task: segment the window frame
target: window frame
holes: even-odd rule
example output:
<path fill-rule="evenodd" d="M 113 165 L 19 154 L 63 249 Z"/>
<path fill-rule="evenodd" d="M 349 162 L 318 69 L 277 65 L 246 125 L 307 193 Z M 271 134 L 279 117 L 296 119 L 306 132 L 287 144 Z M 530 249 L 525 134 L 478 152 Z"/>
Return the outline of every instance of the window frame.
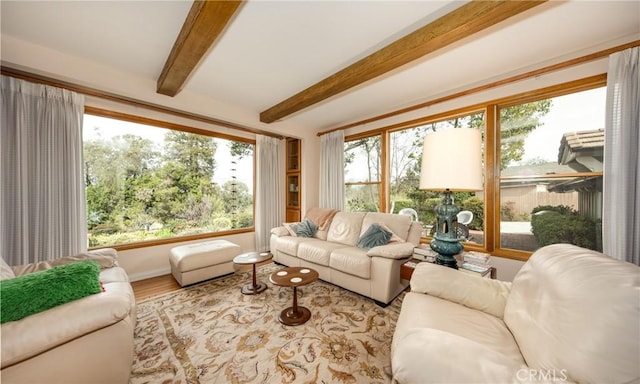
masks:
<path fill-rule="evenodd" d="M 387 204 L 388 199 L 386 195 L 388 190 L 388 182 L 385 181 L 388 175 L 387 171 L 388 169 L 386 148 L 388 141 L 388 132 L 384 130 L 375 130 L 349 136 L 349 140 L 345 137 L 344 144 L 350 141 L 354 141 L 371 138 L 376 136 L 380 136 L 380 162 L 381 166 L 380 175 L 380 181 L 358 182 L 345 182 L 344 187 L 351 185 L 355 186 L 366 185 L 378 185 L 379 203 L 380 211 L 384 212 L 388 209 Z"/>
<path fill-rule="evenodd" d="M 242 142 L 253 145 L 255 151 L 256 140 L 227 134 L 170 122 L 105 109 L 89 106 L 85 106 L 84 113 L 91 115 L 147 125 L 159 128 L 195 134 L 222 139 Z M 122 244 L 109 245 L 108 247 L 121 251 L 190 241 L 214 238 L 251 232 L 255 232 L 255 207 L 256 185 L 256 156 L 253 157 L 253 202 L 252 207 L 253 211 L 254 225 L 250 227 L 216 232 L 211 232 L 181 236 L 176 236 L 167 238 L 134 242 Z M 105 246 L 88 247 L 89 250 L 104 248 Z"/>
<path fill-rule="evenodd" d="M 464 243 L 465 250 L 486 252 L 496 256 L 523 261 L 528 260 L 532 252 L 522 251 L 500 247 L 500 148 L 500 136 L 499 109 L 507 107 L 561 96 L 606 86 L 606 74 L 600 74 L 533 90 L 460 108 L 399 123 L 369 131 L 360 132 L 356 134 L 345 136 L 345 142 L 361 139 L 381 134 L 381 144 L 382 184 L 379 204 L 383 212 L 389 211 L 390 170 L 389 157 L 390 133 L 400 130 L 414 128 L 418 126 L 454 118 L 483 111 L 485 118 L 484 145 L 484 209 L 485 213 L 484 232 L 484 244 Z M 430 243 L 431 237 L 422 237 L 421 243 Z"/>

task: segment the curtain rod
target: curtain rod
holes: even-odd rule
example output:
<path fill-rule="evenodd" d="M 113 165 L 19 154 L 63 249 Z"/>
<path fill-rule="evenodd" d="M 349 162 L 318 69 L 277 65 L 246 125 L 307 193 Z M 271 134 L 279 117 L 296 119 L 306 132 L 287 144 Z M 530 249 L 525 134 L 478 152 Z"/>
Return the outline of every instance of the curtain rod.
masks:
<path fill-rule="evenodd" d="M 640 45 L 640 40 L 636 40 L 631 42 L 563 62 L 527 72 L 522 74 L 509 77 L 505 79 L 486 84 L 421 103 L 359 121 L 334 128 L 326 131 L 318 132 L 316 136 L 321 136 L 335 131 L 342 130 L 366 124 L 426 107 L 493 88 L 505 85 L 528 78 L 555 71 L 587 62 L 602 58 L 616 52 L 635 47 Z"/>
<path fill-rule="evenodd" d="M 0 74 L 9 76 L 33 82 L 57 87 L 80 93 L 88 96 L 92 96 L 128 105 L 145 108 L 151 110 L 189 119 L 199 121 L 249 133 L 263 135 L 280 139 L 286 138 L 287 136 L 257 129 L 222 120 L 202 115 L 163 106 L 158 104 L 146 102 L 141 100 L 75 84 L 17 69 L 2 64 L 0 67 Z"/>

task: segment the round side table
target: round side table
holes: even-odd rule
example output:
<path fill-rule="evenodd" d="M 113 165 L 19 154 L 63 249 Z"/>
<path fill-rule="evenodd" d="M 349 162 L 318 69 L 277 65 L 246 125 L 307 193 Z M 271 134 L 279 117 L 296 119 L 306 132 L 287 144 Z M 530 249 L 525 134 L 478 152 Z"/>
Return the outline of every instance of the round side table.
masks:
<path fill-rule="evenodd" d="M 260 293 L 267 289 L 267 285 L 262 282 L 258 282 L 256 276 L 256 264 L 262 262 L 272 259 L 272 254 L 267 252 L 262 253 L 258 252 L 247 252 L 249 253 L 244 253 L 237 256 L 233 259 L 233 263 L 241 265 L 252 265 L 252 282 L 247 284 L 242 287 L 241 292 L 246 295 L 252 295 Z"/>
<path fill-rule="evenodd" d="M 298 306 L 297 299 L 297 287 L 306 285 L 316 281 L 319 277 L 318 272 L 310 268 L 296 267 L 286 267 L 279 271 L 272 273 L 269 278 L 270 282 L 276 285 L 286 287 L 293 287 L 293 305 L 283 310 L 279 316 L 279 320 L 282 324 L 292 326 L 304 324 L 309 319 L 311 314 L 309 309 L 302 306 Z"/>

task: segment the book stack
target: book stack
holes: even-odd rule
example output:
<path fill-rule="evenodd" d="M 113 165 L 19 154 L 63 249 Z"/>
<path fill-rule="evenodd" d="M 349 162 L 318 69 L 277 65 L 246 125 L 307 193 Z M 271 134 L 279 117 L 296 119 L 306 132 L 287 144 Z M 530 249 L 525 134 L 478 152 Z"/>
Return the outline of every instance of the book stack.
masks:
<path fill-rule="evenodd" d="M 430 249 L 429 245 L 425 244 L 421 244 L 414 248 L 414 250 L 413 257 L 420 260 L 430 262 L 432 263 L 435 262 L 436 255 L 437 255 L 434 251 Z"/>
<path fill-rule="evenodd" d="M 490 261 L 490 255 L 482 253 L 474 252 L 463 252 L 463 259 L 462 268 L 474 272 L 479 273 L 483 276 L 490 272 L 491 268 Z"/>

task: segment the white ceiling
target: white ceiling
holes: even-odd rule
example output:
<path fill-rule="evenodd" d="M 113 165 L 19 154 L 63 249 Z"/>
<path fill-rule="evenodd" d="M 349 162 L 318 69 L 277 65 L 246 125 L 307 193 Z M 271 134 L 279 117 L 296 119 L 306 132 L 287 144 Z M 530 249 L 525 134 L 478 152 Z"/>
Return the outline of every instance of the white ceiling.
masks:
<path fill-rule="evenodd" d="M 256 120 L 243 122 L 266 130 L 271 126 L 259 123 L 259 113 L 465 3 L 458 1 L 250 1 L 242 7 L 225 32 L 188 81 L 182 92 L 199 94 L 214 101 L 211 105 L 230 104 L 247 111 Z M 570 1 L 546 3 L 389 73 L 283 119 L 289 123 L 315 132 L 385 113 L 528 68 L 627 37 L 631 40 L 640 39 L 640 1 Z M 154 83 L 160 74 L 191 5 L 189 1 L 13 1 L 1 0 L 1 38 L 8 36 L 104 65 Z M 225 110 L 210 111 L 211 117 L 225 119 Z M 3 65 L 21 64 L 8 62 L 2 55 Z M 155 88 L 146 91 L 155 95 Z"/>

